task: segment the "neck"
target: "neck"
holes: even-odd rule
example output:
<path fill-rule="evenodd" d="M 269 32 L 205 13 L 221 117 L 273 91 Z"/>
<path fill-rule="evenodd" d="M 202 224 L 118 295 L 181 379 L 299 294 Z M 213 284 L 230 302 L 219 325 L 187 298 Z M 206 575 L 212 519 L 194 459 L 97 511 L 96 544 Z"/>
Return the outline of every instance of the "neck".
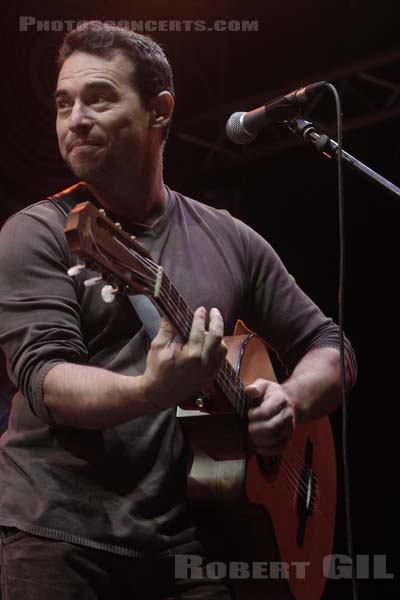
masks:
<path fill-rule="evenodd" d="M 163 181 L 162 168 L 162 162 L 159 161 L 156 167 L 144 173 L 137 174 L 131 172 L 125 176 L 111 177 L 95 183 L 87 183 L 88 188 L 102 205 L 124 221 L 152 225 L 159 219 L 164 212 L 167 204 L 168 195 Z"/>

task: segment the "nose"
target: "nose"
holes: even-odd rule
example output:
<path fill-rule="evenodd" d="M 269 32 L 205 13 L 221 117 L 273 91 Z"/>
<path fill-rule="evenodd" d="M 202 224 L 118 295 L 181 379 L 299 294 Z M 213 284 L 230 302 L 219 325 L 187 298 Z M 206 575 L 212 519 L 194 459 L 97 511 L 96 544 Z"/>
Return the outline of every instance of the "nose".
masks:
<path fill-rule="evenodd" d="M 89 114 L 89 109 L 83 104 L 79 101 L 75 101 L 74 105 L 70 114 L 69 125 L 69 129 L 73 132 L 78 135 L 88 135 L 90 131 L 93 126 L 93 122 Z"/>

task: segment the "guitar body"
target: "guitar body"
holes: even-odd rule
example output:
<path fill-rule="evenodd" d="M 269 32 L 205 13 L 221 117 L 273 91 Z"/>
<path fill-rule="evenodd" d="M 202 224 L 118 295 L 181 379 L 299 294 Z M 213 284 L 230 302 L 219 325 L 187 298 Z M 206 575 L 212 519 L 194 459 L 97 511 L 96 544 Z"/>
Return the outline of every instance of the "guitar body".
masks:
<path fill-rule="evenodd" d="M 270 459 L 258 456 L 252 451 L 241 422 L 219 393 L 208 393 L 196 403 L 186 403 L 177 413 L 192 450 L 188 468 L 188 493 L 193 504 L 199 508 L 212 507 L 229 538 L 235 530 L 240 538 L 240 560 L 264 562 L 280 561 L 289 565 L 277 574 L 271 571 L 267 580 L 260 580 L 254 583 L 242 579 L 234 585 L 237 597 L 244 600 L 264 598 L 273 590 L 273 600 L 287 599 L 293 596 L 297 600 L 320 600 L 326 581 L 323 569 L 323 561 L 332 551 L 335 523 L 336 495 L 336 470 L 334 442 L 328 417 L 303 425 L 298 425 L 289 446 L 279 458 Z M 228 348 L 228 359 L 238 372 L 243 382 L 250 383 L 258 378 L 276 380 L 265 344 L 258 336 L 246 333 L 225 338 Z M 247 523 L 242 529 L 239 522 Z M 294 562 L 303 564 L 296 568 Z"/>

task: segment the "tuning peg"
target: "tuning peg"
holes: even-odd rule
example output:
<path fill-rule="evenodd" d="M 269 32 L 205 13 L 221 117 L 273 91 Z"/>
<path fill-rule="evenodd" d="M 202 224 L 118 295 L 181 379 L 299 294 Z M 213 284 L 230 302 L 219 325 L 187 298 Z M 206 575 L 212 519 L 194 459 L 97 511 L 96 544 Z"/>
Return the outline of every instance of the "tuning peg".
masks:
<path fill-rule="evenodd" d="M 195 400 L 195 404 L 198 409 L 204 409 L 206 405 L 204 398 L 203 398 L 200 397 Z"/>
<path fill-rule="evenodd" d="M 97 284 L 104 279 L 103 278 L 100 274 L 100 276 L 95 277 L 85 280 L 83 283 L 85 287 L 90 287 Z"/>
<path fill-rule="evenodd" d="M 108 285 L 104 285 L 101 291 L 101 295 L 104 302 L 107 303 L 111 303 L 115 300 L 115 296 L 119 291 L 119 289 L 107 284 Z"/>
<path fill-rule="evenodd" d="M 83 262 L 82 264 L 78 264 L 69 268 L 67 272 L 69 276 L 73 277 L 79 274 L 82 270 L 86 269 L 86 266 Z"/>

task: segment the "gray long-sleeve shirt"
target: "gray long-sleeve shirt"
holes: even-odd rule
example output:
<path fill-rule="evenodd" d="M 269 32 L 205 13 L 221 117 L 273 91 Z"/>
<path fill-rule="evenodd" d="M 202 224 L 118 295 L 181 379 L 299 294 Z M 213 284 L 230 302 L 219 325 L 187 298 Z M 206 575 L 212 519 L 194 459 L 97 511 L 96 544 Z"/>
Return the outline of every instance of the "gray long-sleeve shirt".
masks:
<path fill-rule="evenodd" d="M 143 373 L 149 341 L 128 299 L 120 295 L 113 304 L 104 304 L 97 287 L 85 288 L 82 281 L 92 275 L 86 272 L 73 279 L 66 273 L 72 262 L 63 230 L 65 219 L 50 200 L 43 200 L 8 219 L 0 235 L 0 343 L 6 354 L 10 378 L 20 390 L 14 398 L 7 431 L 0 441 L 0 525 L 14 526 L 28 532 L 135 556 L 145 553 L 166 554 L 194 549 L 196 545 L 194 530 L 185 501 L 185 454 L 182 434 L 172 409 L 155 416 L 146 416 L 100 431 L 54 425 L 43 401 L 43 381 L 49 370 L 58 363 L 66 362 L 91 365 L 127 375 Z M 154 260 L 163 266 L 174 284 L 192 308 L 217 306 L 223 314 L 227 335 L 232 333 L 236 321 L 239 317 L 264 338 L 290 373 L 305 353 L 317 346 L 339 346 L 338 329 L 299 288 L 269 244 L 251 229 L 224 211 L 215 210 L 172 191 L 166 212 L 154 227 L 130 226 L 139 242 L 150 251 Z M 82 183 L 63 193 L 70 201 L 94 200 Z M 346 339 L 346 355 L 354 380 L 356 372 L 354 353 Z"/>

